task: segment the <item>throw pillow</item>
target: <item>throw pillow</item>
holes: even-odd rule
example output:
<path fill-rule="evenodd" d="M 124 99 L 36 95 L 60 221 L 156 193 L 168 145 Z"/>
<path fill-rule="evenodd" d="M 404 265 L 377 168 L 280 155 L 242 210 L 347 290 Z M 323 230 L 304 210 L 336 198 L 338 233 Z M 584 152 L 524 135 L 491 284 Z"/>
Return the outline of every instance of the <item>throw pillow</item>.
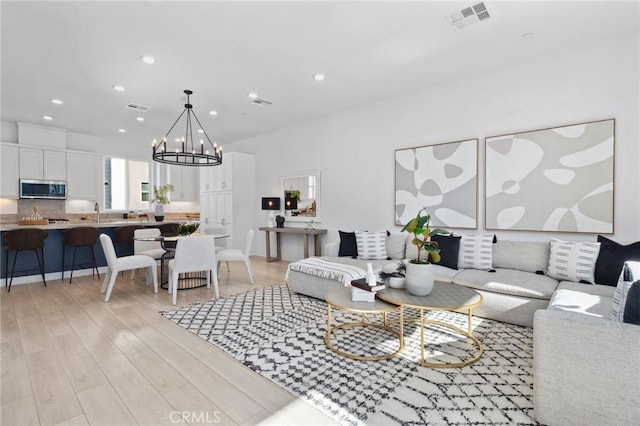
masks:
<path fill-rule="evenodd" d="M 494 237 L 493 235 L 463 235 L 460 244 L 458 263 L 458 268 L 469 268 L 483 270 L 488 270 L 492 269 L 492 245 Z"/>
<path fill-rule="evenodd" d="M 576 282 L 584 281 L 592 285 L 595 281 L 594 276 L 595 264 L 600 248 L 600 243 L 578 242 L 568 242 L 552 238 L 550 241 L 550 255 L 547 275 L 558 280 L 566 280 Z"/>
<path fill-rule="evenodd" d="M 386 250 L 387 254 L 390 259 L 399 260 L 404 259 L 405 253 L 405 236 L 402 234 L 392 234 L 387 237 L 386 242 Z"/>
<path fill-rule="evenodd" d="M 348 232 L 338 231 L 340 237 L 339 256 L 349 256 L 357 259 L 358 253 L 355 232 Z"/>
<path fill-rule="evenodd" d="M 432 235 L 430 240 L 438 243 L 438 247 L 440 250 L 441 261 L 437 264 L 453 269 L 458 269 L 458 261 L 461 238 L 460 236 L 448 236 Z"/>
<path fill-rule="evenodd" d="M 624 311 L 623 322 L 638 325 L 640 325 L 640 280 L 633 282 L 628 292 L 627 298 Z"/>
<path fill-rule="evenodd" d="M 358 254 L 358 258 L 364 260 L 383 260 L 387 259 L 386 245 L 387 231 L 368 232 L 360 231 L 355 231 Z"/>
<path fill-rule="evenodd" d="M 626 302 L 631 286 L 638 280 L 640 280 L 640 262 L 629 261 L 624 263 L 617 282 L 617 287 L 613 297 L 612 306 L 612 319 L 623 322 L 624 312 L 626 308 Z"/>
<path fill-rule="evenodd" d="M 628 260 L 640 261 L 640 242 L 636 242 L 628 245 L 623 245 L 618 243 L 603 236 L 598 236 L 597 240 L 601 245 L 595 268 L 595 283 L 612 286 L 616 286 L 618 282 L 618 278 L 623 267 L 624 262 Z"/>

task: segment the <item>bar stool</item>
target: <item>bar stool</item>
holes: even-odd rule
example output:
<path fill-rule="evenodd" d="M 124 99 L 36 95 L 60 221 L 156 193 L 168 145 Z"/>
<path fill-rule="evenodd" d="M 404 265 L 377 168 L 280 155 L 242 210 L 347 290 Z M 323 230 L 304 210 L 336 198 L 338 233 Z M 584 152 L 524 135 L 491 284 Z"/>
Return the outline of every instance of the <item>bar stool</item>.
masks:
<path fill-rule="evenodd" d="M 5 285 L 10 293 L 12 282 L 14 275 L 16 262 L 19 252 L 29 250 L 34 250 L 41 275 L 45 286 L 46 286 L 45 272 L 44 255 L 43 249 L 48 233 L 46 230 L 36 228 L 34 229 L 18 229 L 7 231 L 3 233 L 3 239 L 6 251 L 5 258 L 5 269 L 8 265 L 9 259 L 9 251 L 15 251 L 11 272 L 10 281 L 8 270 L 6 270 Z"/>
<path fill-rule="evenodd" d="M 162 237 L 163 236 L 177 236 L 178 234 L 178 230 L 179 224 L 177 223 L 166 223 L 156 226 L 160 229 Z"/>
<path fill-rule="evenodd" d="M 146 227 L 139 225 L 129 225 L 115 228 L 113 241 L 115 246 L 121 248 L 120 253 L 117 252 L 118 256 L 131 255 L 133 254 L 133 240 L 135 231 L 139 229 L 143 229 Z M 123 245 L 128 245 L 131 250 L 122 250 Z"/>
<path fill-rule="evenodd" d="M 65 262 L 65 253 L 67 247 L 73 247 L 73 253 L 71 269 L 70 284 L 72 281 L 73 273 L 75 266 L 76 250 L 80 247 L 85 247 L 90 249 L 93 267 L 92 270 L 92 277 L 93 275 L 94 269 L 100 279 L 94 251 L 94 245 L 96 244 L 99 234 L 99 228 L 91 227 L 76 227 L 63 230 L 62 274 L 62 280 L 64 280 Z"/>

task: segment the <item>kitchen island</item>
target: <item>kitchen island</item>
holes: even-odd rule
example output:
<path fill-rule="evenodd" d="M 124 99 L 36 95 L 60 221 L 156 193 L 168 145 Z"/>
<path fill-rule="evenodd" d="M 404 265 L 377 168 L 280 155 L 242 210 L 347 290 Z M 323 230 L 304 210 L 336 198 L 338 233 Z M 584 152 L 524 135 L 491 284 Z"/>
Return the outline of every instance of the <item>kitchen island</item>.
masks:
<path fill-rule="evenodd" d="M 47 280 L 61 279 L 62 273 L 63 230 L 70 228 L 87 226 L 99 228 L 101 233 L 108 234 L 113 240 L 115 233 L 115 228 L 123 226 L 136 225 L 153 228 L 163 224 L 172 223 L 180 223 L 184 221 L 148 222 L 135 219 L 106 220 L 100 222 L 90 221 L 81 221 L 54 223 L 46 225 L 19 225 L 15 223 L 0 223 L 0 234 L 13 229 L 38 228 L 48 232 L 44 248 L 45 276 Z M 13 285 L 35 282 L 41 282 L 41 278 L 36 257 L 33 251 L 20 252 L 16 264 Z M 76 269 L 73 276 L 78 276 L 91 274 L 92 259 L 89 250 L 78 250 L 76 257 Z M 14 253 L 12 252 L 9 257 L 9 265 L 5 264 L 6 251 L 4 245 L 4 241 L 0 240 L 2 249 L 2 260 L 0 268 L 0 278 L 5 279 L 10 272 Z M 98 239 L 93 248 L 96 258 L 96 262 L 101 272 L 105 271 L 107 263 L 101 246 Z M 115 243 L 118 256 L 133 254 L 133 243 L 121 244 Z M 66 259 L 65 277 L 69 276 L 71 256 L 67 254 Z"/>

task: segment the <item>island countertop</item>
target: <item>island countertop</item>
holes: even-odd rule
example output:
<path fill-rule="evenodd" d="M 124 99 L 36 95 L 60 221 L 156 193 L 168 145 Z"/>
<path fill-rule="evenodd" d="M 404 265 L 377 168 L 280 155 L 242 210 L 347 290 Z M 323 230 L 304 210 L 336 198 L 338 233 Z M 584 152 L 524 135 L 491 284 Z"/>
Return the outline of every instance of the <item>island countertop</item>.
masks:
<path fill-rule="evenodd" d="M 7 223 L 0 223 L 0 231 L 7 231 L 17 229 L 38 228 L 48 230 L 59 230 L 82 226 L 86 226 L 100 228 L 111 228 L 129 225 L 156 226 L 168 223 L 177 223 L 190 222 L 194 221 L 193 219 L 181 220 L 169 220 L 161 222 L 157 222 L 152 220 L 149 221 L 136 219 L 106 219 L 103 221 L 97 222 L 92 220 L 80 221 L 59 222 L 46 225 L 19 225 L 15 222 Z"/>

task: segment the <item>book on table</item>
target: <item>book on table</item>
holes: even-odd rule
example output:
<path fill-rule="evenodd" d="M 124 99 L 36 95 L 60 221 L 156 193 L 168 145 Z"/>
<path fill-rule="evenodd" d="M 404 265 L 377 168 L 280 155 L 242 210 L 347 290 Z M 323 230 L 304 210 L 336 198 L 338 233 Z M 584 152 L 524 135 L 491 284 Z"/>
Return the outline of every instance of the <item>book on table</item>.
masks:
<path fill-rule="evenodd" d="M 366 281 L 366 278 L 359 278 L 361 279 L 352 280 L 351 283 L 352 286 L 366 291 L 373 292 L 379 291 L 385 289 L 385 284 L 381 282 L 376 282 L 376 286 L 369 286 Z"/>
<path fill-rule="evenodd" d="M 356 287 L 351 287 L 351 291 L 352 301 L 357 302 L 375 302 L 375 292 L 368 291 L 366 290 L 362 290 Z"/>

